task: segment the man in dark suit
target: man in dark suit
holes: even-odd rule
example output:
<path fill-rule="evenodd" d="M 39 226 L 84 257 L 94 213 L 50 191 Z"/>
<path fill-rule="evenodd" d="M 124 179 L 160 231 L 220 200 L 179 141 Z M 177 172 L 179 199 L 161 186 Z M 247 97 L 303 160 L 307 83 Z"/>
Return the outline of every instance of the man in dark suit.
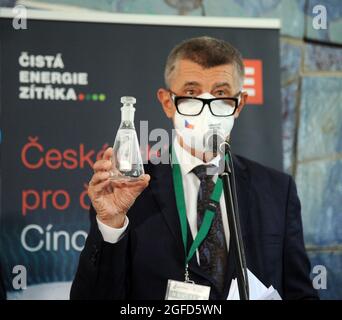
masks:
<path fill-rule="evenodd" d="M 96 162 L 88 192 L 92 202 L 90 211 L 91 227 L 71 290 L 71 299 L 165 299 L 168 280 L 184 281 L 188 260 L 188 276 L 193 283 L 210 287 L 210 299 L 227 299 L 231 281 L 236 275 L 234 260 L 235 251 L 232 245 L 224 202 L 217 172 L 220 156 L 207 149 L 206 134 L 213 129 L 225 138 L 229 137 L 234 121 L 239 115 L 247 100 L 247 93 L 242 91 L 244 68 L 240 53 L 227 42 L 207 37 L 189 39 L 175 47 L 168 57 L 165 69 L 165 81 L 168 89 L 159 89 L 158 98 L 168 118 L 172 119 L 177 134 L 172 147 L 171 164 L 148 164 L 139 182 L 114 181 L 110 179 L 113 172 L 111 157 L 113 151 L 110 147 L 104 154 L 103 159 Z M 244 240 L 248 268 L 267 286 L 273 285 L 284 299 L 316 299 L 317 295 L 309 278 L 310 264 L 305 251 L 299 201 L 294 182 L 291 177 L 241 157 L 233 156 L 242 233 Z M 198 239 L 201 234 L 205 235 L 194 249 L 190 250 L 194 239 Z M 212 214 L 212 220 L 206 219 Z"/>

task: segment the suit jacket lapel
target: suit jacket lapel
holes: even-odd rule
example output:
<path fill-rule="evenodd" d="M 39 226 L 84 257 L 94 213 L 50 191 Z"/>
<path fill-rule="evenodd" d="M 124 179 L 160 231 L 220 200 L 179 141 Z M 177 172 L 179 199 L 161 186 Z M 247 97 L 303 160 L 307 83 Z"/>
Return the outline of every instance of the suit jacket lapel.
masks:
<path fill-rule="evenodd" d="M 171 167 L 172 166 L 166 164 L 162 165 L 153 166 L 154 168 L 153 172 L 151 172 L 151 178 L 150 187 L 155 198 L 160 207 L 161 211 L 179 249 L 183 261 L 185 261 L 185 254 L 182 239 L 181 229 L 175 195 Z M 206 279 L 213 284 L 213 280 L 202 271 L 197 262 L 196 255 L 195 253 L 189 264 L 189 270 Z M 188 231 L 187 252 L 189 252 L 193 240 L 189 224 L 187 227 Z"/>
<path fill-rule="evenodd" d="M 180 223 L 178 215 L 174 190 L 171 168 L 169 164 L 160 164 L 158 165 L 153 165 L 153 168 L 151 174 L 150 188 L 158 204 L 168 226 L 173 236 L 175 242 L 178 247 L 183 259 L 185 258 L 184 248 L 182 238 Z"/>
<path fill-rule="evenodd" d="M 233 163 L 235 172 L 236 184 L 236 188 L 238 201 L 239 213 L 240 222 L 242 235 L 244 235 L 247 233 L 247 229 L 249 217 L 249 212 L 250 204 L 249 206 L 250 196 L 250 177 L 249 172 L 246 166 L 242 163 L 240 159 L 233 154 Z"/>

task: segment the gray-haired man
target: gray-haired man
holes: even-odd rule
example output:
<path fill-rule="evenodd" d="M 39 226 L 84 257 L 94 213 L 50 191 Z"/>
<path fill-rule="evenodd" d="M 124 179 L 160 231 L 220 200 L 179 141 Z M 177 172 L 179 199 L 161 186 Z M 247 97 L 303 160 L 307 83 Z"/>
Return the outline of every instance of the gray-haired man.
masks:
<path fill-rule="evenodd" d="M 206 217 L 209 200 L 219 188 L 217 174 L 209 176 L 206 169 L 218 167 L 219 156 L 206 150 L 203 137 L 208 130 L 214 129 L 228 139 L 233 126 L 247 101 L 247 93 L 242 90 L 244 69 L 241 55 L 238 50 L 225 41 L 207 37 L 199 37 L 182 42 L 173 49 L 168 58 L 165 69 L 166 88 L 158 89 L 157 96 L 167 117 L 172 120 L 176 131 L 171 164 L 148 164 L 145 169 L 146 173 L 138 183 L 112 182 L 110 178 L 112 148 L 107 149 L 102 160 L 95 163 L 93 176 L 89 184 L 89 193 L 92 203 L 90 212 L 91 228 L 71 291 L 71 299 L 165 299 L 168 283 L 185 285 L 194 296 L 199 293 L 211 299 L 226 299 L 232 278 L 235 277 L 234 250 L 231 244 L 225 205 L 221 191 L 217 195 L 213 218 L 209 223 Z M 267 286 L 273 285 L 284 299 L 307 299 L 318 298 L 309 278 L 310 264 L 305 252 L 299 201 L 294 183 L 291 177 L 241 157 L 234 156 L 234 163 L 241 224 L 245 245 L 248 268 Z M 195 282 L 184 284 L 184 279 Z"/>

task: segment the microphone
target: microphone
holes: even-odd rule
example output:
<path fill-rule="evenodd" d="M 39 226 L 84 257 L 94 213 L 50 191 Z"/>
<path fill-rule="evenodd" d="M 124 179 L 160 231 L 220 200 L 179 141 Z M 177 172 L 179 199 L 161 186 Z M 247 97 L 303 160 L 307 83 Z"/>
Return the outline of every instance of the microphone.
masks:
<path fill-rule="evenodd" d="M 216 154 L 220 152 L 223 154 L 225 154 L 227 150 L 230 150 L 230 145 L 223 135 L 219 133 L 215 132 L 208 132 L 204 137 L 204 142 L 205 150 L 213 153 Z"/>
<path fill-rule="evenodd" d="M 218 174 L 222 181 L 223 187 L 223 191 L 226 207 L 226 211 L 228 219 L 229 230 L 236 253 L 234 258 L 237 269 L 237 281 L 239 293 L 242 300 L 249 300 L 249 287 L 247 269 L 244 247 L 239 217 L 239 211 L 234 169 L 231 153 L 230 144 L 224 136 L 216 131 L 211 131 L 204 135 L 204 144 L 206 149 L 211 152 L 216 153 L 218 150 L 221 154 L 221 160 Z"/>

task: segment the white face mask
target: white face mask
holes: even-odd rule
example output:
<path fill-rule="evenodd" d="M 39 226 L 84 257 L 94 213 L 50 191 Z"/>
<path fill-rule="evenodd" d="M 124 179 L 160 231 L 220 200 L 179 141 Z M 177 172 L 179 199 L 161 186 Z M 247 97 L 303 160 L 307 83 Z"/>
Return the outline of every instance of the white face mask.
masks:
<path fill-rule="evenodd" d="M 213 115 L 210 111 L 208 105 L 205 105 L 203 111 L 198 116 L 188 116 L 182 115 L 176 112 L 174 118 L 174 126 L 178 136 L 182 137 L 183 141 L 187 146 L 200 152 L 211 151 L 206 149 L 207 142 L 206 141 L 209 136 L 215 133 L 221 136 L 225 139 L 229 136 L 234 124 L 234 116 L 224 117 L 218 117 Z M 203 93 L 197 97 L 200 98 L 209 99 L 216 98 L 209 93 Z"/>

